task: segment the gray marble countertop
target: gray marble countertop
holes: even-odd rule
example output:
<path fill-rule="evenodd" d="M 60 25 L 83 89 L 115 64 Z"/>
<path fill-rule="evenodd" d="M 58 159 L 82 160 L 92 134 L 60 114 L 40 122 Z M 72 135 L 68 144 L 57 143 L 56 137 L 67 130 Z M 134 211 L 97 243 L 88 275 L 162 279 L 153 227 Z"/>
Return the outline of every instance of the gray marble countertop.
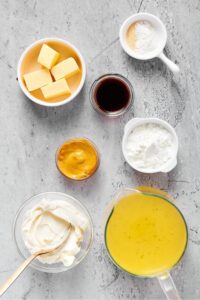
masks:
<path fill-rule="evenodd" d="M 79 199 L 89 210 L 93 218 L 95 233 L 93 247 L 87 258 L 76 268 L 69 272 L 58 274 L 44 274 L 29 268 L 2 298 L 10 300 L 73 299 L 165 299 L 157 281 L 153 279 L 142 279 L 132 278 L 115 267 L 107 257 L 100 230 L 101 216 L 104 208 L 120 187 L 145 184 L 155 186 L 168 191 L 176 199 L 176 203 L 186 217 L 189 229 L 189 243 L 187 251 L 180 265 L 172 271 L 173 278 L 183 299 L 200 299 L 200 262 L 199 258 L 200 242 L 199 218 L 200 214 L 200 89 L 199 85 L 200 75 L 200 37 L 200 1 L 174 0 L 117 0 L 62 0 L 56 1 L 40 0 L 1 0 L 0 7 L 1 46 L 0 51 L 1 92 L 0 117 L 0 197 L 1 201 L 0 218 L 0 235 L 1 245 L 0 268 L 0 283 L 19 265 L 22 260 L 17 251 L 12 236 L 12 226 L 14 217 L 19 206 L 32 195 L 47 191 L 59 191 L 68 193 Z M 17 63 L 23 49 L 39 38 L 57 36 L 70 41 L 82 51 L 87 63 L 87 79 L 83 90 L 76 100 L 60 108 L 50 109 L 40 107 L 29 101 L 20 91 L 16 78 Z M 124 161 L 120 146 L 124 124 L 132 117 L 161 117 L 175 127 L 180 143 L 178 165 L 170 174 L 142 175 L 133 171 Z M 150 12 L 160 17 L 166 25 L 168 32 L 168 42 L 165 50 L 167 55 L 180 65 L 181 72 L 174 77 L 158 58 L 148 62 L 139 62 L 128 57 L 121 48 L 118 37 L 119 27 L 126 17 L 139 11 Z M 89 100 L 89 91 L 91 84 L 95 78 L 107 72 L 116 72 L 128 77 L 135 89 L 135 102 L 131 110 L 120 118 L 112 120 L 103 118 L 92 109 Z M 73 182 L 65 180 L 57 171 L 54 161 L 55 151 L 59 144 L 70 137 L 87 136 L 96 143 L 101 153 L 101 165 L 95 176 L 84 182 Z"/>

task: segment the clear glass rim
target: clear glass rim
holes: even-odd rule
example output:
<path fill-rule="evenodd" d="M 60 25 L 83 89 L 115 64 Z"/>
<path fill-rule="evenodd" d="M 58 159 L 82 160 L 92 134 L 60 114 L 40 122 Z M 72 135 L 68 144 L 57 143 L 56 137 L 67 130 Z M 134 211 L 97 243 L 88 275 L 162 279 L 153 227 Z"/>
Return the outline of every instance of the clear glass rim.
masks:
<path fill-rule="evenodd" d="M 59 172 L 66 178 L 73 181 L 84 181 L 92 177 L 97 171 L 100 165 L 100 153 L 95 143 L 89 139 L 85 137 L 74 137 L 76 138 L 71 138 L 63 142 L 57 149 L 55 155 L 55 160 L 56 166 Z M 97 163 L 95 168 L 91 174 L 86 177 L 82 178 L 73 178 L 68 176 L 59 168 L 58 163 L 58 154 L 63 145 L 67 142 L 73 141 L 75 140 L 79 140 L 81 139 L 86 140 L 91 146 L 94 150 L 96 154 L 97 159 Z"/>
<path fill-rule="evenodd" d="M 118 193 L 114 196 L 114 203 L 117 203 L 120 199 L 120 194 L 125 191 L 136 192 L 151 195 L 161 198 L 169 203 L 173 206 L 174 206 L 181 216 L 184 222 L 186 230 L 186 243 L 183 252 L 177 262 L 170 268 L 162 272 L 157 274 L 147 275 L 142 275 L 134 274 L 128 271 L 119 265 L 114 259 L 111 255 L 107 245 L 106 238 L 106 231 L 108 223 L 113 212 L 114 204 L 112 209 L 108 217 L 104 226 L 104 232 L 103 230 L 104 240 L 104 244 L 107 251 L 107 253 L 114 265 L 124 272 L 134 277 L 143 278 L 155 278 L 160 276 L 176 267 L 183 257 L 186 251 L 188 243 L 188 236 L 189 238 L 188 227 L 185 218 L 182 213 L 179 209 L 170 199 L 174 199 L 170 196 L 170 194 L 168 200 L 167 198 L 167 194 L 166 192 L 166 196 L 159 194 L 155 192 L 147 192 L 141 191 L 136 188 L 131 188 L 125 187 L 121 189 L 120 189 Z"/>
<path fill-rule="evenodd" d="M 74 268 L 75 267 L 82 262 L 82 260 L 86 257 L 90 250 L 93 242 L 94 236 L 94 228 L 91 216 L 87 208 L 78 200 L 72 196 L 61 192 L 44 192 L 42 193 L 36 194 L 29 198 L 21 204 L 15 215 L 12 228 L 12 237 L 13 239 L 18 252 L 23 259 L 25 260 L 27 257 L 24 256 L 19 247 L 18 244 L 16 237 L 16 225 L 19 217 L 22 211 L 31 201 L 34 197 L 50 194 L 62 195 L 66 196 L 79 205 L 80 205 L 83 210 L 86 214 L 90 224 L 91 233 L 90 238 L 90 240 L 84 254 L 79 261 L 75 263 L 68 267 L 67 267 L 63 265 L 62 268 L 49 271 L 49 268 L 44 265 L 44 266 L 37 267 L 31 263 L 29 266 L 39 271 L 45 272 L 48 273 L 59 273 L 67 271 Z"/>
<path fill-rule="evenodd" d="M 102 75 L 95 80 L 91 85 L 89 95 L 91 104 L 95 111 L 99 112 L 100 113 L 105 116 L 113 118 L 116 117 L 120 116 L 127 112 L 131 107 L 134 101 L 135 96 L 134 89 L 131 83 L 127 78 L 120 74 L 114 73 L 109 73 Z M 94 92 L 95 88 L 100 81 L 107 77 L 112 77 L 119 78 L 120 80 L 125 82 L 129 89 L 130 93 L 130 99 L 128 105 L 120 110 L 114 112 L 104 111 L 99 108 L 94 99 Z"/>

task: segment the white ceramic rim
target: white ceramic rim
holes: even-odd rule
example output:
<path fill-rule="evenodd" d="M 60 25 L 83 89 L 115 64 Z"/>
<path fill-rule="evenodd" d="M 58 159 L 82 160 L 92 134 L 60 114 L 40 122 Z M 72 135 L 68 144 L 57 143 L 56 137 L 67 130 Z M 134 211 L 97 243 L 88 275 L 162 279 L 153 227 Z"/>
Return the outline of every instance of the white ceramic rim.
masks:
<path fill-rule="evenodd" d="M 122 141 L 122 149 L 123 155 L 127 163 L 134 169 L 142 173 L 146 173 L 151 174 L 161 172 L 169 172 L 176 166 L 174 166 L 167 171 L 161 170 L 163 169 L 168 166 L 169 166 L 171 162 L 177 159 L 178 149 L 178 137 L 174 128 L 167 122 L 161 119 L 157 118 L 135 118 L 135 124 L 134 122 L 127 131 L 124 131 L 124 133 Z M 131 131 L 138 126 L 140 126 L 147 123 L 154 123 L 159 124 L 171 132 L 174 138 L 175 143 L 175 147 L 174 156 L 171 161 L 169 161 L 165 164 L 160 167 L 160 168 L 156 170 L 146 169 L 141 169 L 137 167 L 132 163 L 130 161 L 128 157 L 127 156 L 125 148 L 127 138 Z M 134 119 L 134 118 L 132 119 L 133 121 Z"/>
<path fill-rule="evenodd" d="M 26 96 L 32 101 L 42 106 L 51 107 L 57 107 L 65 104 L 70 102 L 75 99 L 81 90 L 85 82 L 86 74 L 86 66 L 85 61 L 82 55 L 78 49 L 72 44 L 64 39 L 51 37 L 49 38 L 44 38 L 36 41 L 26 48 L 22 54 L 19 60 L 17 68 L 17 75 L 19 84 L 21 89 L 25 95 Z M 31 48 L 38 44 L 42 42 L 47 42 L 50 41 L 56 41 L 61 42 L 72 48 L 77 54 L 79 57 L 81 61 L 82 67 L 82 76 L 81 81 L 77 90 L 69 97 L 59 102 L 53 102 L 51 103 L 40 100 L 30 94 L 23 84 L 20 72 L 22 63 L 24 58 Z"/>
<path fill-rule="evenodd" d="M 166 44 L 167 40 L 167 33 L 166 28 L 162 21 L 156 16 L 152 14 L 148 13 L 144 13 L 142 12 L 140 13 L 134 14 L 127 18 L 123 23 L 120 28 L 119 36 L 121 45 L 125 52 L 132 57 L 141 60 L 148 60 L 159 56 L 159 55 L 163 50 Z M 130 25 L 139 20 L 152 20 L 158 24 L 160 28 L 163 35 L 161 39 L 161 41 L 157 48 L 153 51 L 152 51 L 147 54 L 139 54 L 133 51 L 128 45 L 125 39 L 125 34 L 127 30 Z"/>
<path fill-rule="evenodd" d="M 41 265 L 40 267 L 35 265 L 32 263 L 30 263 L 29 267 L 39 271 L 53 274 L 54 273 L 59 273 L 63 272 L 68 271 L 79 265 L 86 257 L 91 249 L 93 243 L 94 235 L 94 227 L 93 223 L 92 218 L 87 208 L 78 200 L 72 196 L 71 195 L 60 192 L 45 192 L 37 194 L 36 194 L 24 201 L 19 207 L 15 215 L 12 228 L 12 235 L 15 245 L 20 256 L 25 260 L 27 257 L 24 256 L 18 245 L 15 232 L 16 232 L 16 224 L 18 220 L 19 216 L 24 208 L 31 202 L 34 197 L 50 194 L 54 194 L 59 195 L 59 194 L 64 195 L 64 196 L 69 198 L 80 206 L 86 214 L 88 218 L 91 228 L 91 235 L 90 242 L 87 249 L 85 253 L 79 261 L 72 265 L 68 267 L 62 266 L 62 268 L 49 271 L 49 268 L 44 265 L 44 266 Z"/>

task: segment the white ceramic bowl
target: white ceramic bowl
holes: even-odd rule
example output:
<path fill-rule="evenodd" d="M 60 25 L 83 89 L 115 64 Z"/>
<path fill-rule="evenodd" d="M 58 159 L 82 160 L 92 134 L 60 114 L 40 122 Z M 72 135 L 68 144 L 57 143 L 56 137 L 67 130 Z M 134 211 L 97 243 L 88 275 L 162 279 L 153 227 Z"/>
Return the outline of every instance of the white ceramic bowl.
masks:
<path fill-rule="evenodd" d="M 167 58 L 163 52 L 163 50 L 166 44 L 167 40 L 167 33 L 166 28 L 162 21 L 157 17 L 151 14 L 147 13 L 139 13 L 133 15 L 126 19 L 122 25 L 121 26 L 119 34 L 121 46 L 127 54 L 136 59 L 143 60 L 148 60 L 153 58 L 158 57 L 168 66 L 171 71 L 175 73 L 179 72 L 179 68 L 177 65 Z M 129 26 L 138 21 L 147 21 L 153 24 L 159 38 L 158 39 L 157 47 L 152 51 L 151 51 L 144 53 L 140 53 L 136 52 L 132 49 L 129 46 L 126 39 L 126 34 L 129 27 Z"/>
<path fill-rule="evenodd" d="M 122 149 L 124 157 L 127 163 L 134 169 L 143 173 L 150 173 L 165 172 L 163 173 L 170 172 L 177 164 L 178 142 L 178 138 L 176 133 L 174 129 L 170 124 L 163 120 L 158 118 L 133 118 L 126 124 L 124 130 L 124 134 L 122 142 Z M 130 160 L 127 154 L 126 147 L 127 139 L 131 132 L 137 127 L 146 124 L 151 124 L 149 123 L 158 124 L 167 129 L 172 135 L 174 139 L 174 151 L 172 159 L 165 164 L 161 166 L 157 169 L 156 170 L 148 169 L 141 169 L 134 165 L 134 163 L 130 161 Z"/>
<path fill-rule="evenodd" d="M 32 101 L 40 105 L 48 107 L 55 107 L 63 105 L 70 102 L 76 98 L 76 97 L 80 92 L 84 84 L 86 76 L 86 67 L 84 59 L 81 53 L 80 52 L 74 45 L 67 41 L 59 38 L 43 38 L 33 43 L 28 47 L 25 50 L 22 54 L 20 58 L 18 63 L 17 74 L 19 84 L 21 89 L 26 96 Z M 74 93 L 72 93 L 72 95 L 65 99 L 58 102 L 46 102 L 39 99 L 33 96 L 26 88 L 23 82 L 21 74 L 21 69 L 24 59 L 29 52 L 38 44 L 44 43 L 47 42 L 52 42 L 50 41 L 55 41 L 60 42 L 64 44 L 68 47 L 72 48 L 79 58 L 82 66 L 82 75 L 80 83 L 78 87 Z"/>

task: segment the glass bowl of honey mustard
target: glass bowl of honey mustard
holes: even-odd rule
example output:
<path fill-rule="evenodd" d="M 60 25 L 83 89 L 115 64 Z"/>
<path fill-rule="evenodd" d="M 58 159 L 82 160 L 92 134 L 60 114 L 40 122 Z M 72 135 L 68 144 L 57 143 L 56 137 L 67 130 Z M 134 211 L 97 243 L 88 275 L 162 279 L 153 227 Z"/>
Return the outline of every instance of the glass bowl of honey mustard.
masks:
<path fill-rule="evenodd" d="M 69 179 L 79 181 L 87 179 L 91 177 L 97 170 L 100 162 L 99 153 L 95 144 L 90 140 L 86 138 L 80 137 L 82 138 L 76 138 L 70 139 L 64 142 L 58 149 L 56 153 L 56 165 L 61 174 L 65 177 Z"/>

